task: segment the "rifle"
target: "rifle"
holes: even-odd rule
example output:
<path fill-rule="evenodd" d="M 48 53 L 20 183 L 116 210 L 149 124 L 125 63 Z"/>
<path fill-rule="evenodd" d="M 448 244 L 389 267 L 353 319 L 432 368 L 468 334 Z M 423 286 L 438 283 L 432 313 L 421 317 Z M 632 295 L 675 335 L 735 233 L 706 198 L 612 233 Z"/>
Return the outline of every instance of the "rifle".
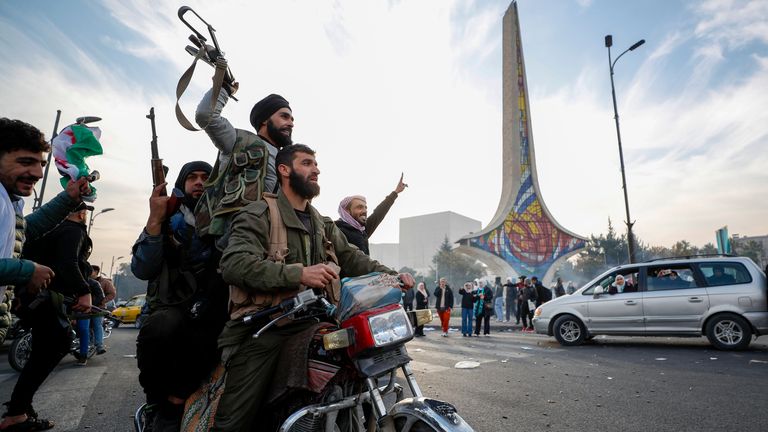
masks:
<path fill-rule="evenodd" d="M 186 130 L 199 131 L 186 117 L 182 111 L 179 102 L 184 92 L 187 88 L 194 72 L 197 61 L 201 60 L 209 65 L 214 67 L 215 71 L 213 79 L 212 94 L 209 110 L 213 112 L 220 91 L 224 88 L 232 99 L 237 100 L 233 95 L 235 79 L 229 67 L 217 40 L 213 26 L 207 22 L 196 12 L 188 6 L 179 7 L 178 14 L 179 19 L 194 33 L 188 37 L 194 46 L 186 46 L 185 50 L 194 57 L 193 63 L 183 74 L 179 80 L 176 90 L 177 99 L 175 108 L 177 120 Z M 183 17 L 189 11 L 205 25 L 213 46 L 207 44 L 208 39 Z"/>
<path fill-rule="evenodd" d="M 153 182 L 153 188 L 161 184 L 166 182 L 166 177 L 168 169 L 163 163 L 159 155 L 155 122 L 154 107 L 151 107 L 149 114 L 145 117 L 150 120 L 152 132 L 151 149 L 151 167 Z M 177 211 L 181 203 L 179 198 L 176 193 L 173 193 L 168 200 L 166 212 L 166 216 L 169 217 Z M 167 192 L 165 188 L 160 191 L 160 196 L 167 196 Z"/>

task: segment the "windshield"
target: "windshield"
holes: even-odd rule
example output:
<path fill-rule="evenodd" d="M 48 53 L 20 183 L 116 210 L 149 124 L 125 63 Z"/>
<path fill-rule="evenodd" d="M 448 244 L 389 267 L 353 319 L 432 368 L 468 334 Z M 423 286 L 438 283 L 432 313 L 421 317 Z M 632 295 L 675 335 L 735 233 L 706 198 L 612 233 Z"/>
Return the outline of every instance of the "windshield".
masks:
<path fill-rule="evenodd" d="M 341 322 L 361 312 L 372 308 L 384 306 L 401 302 L 401 296 L 400 283 L 398 276 L 381 273 L 371 273 L 364 276 L 342 279 L 341 296 L 339 304 L 335 316 Z"/>

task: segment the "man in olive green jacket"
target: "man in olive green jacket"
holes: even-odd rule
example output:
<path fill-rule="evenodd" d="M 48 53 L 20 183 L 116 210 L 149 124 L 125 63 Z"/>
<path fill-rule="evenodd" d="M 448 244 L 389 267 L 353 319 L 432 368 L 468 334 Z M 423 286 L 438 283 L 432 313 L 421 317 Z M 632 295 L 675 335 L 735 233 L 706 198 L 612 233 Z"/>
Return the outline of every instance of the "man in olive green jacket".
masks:
<path fill-rule="evenodd" d="M 213 431 L 233 431 L 252 430 L 263 406 L 266 393 L 276 369 L 282 344 L 292 336 L 306 329 L 313 324 L 313 320 L 300 321 L 268 329 L 258 339 L 251 336 L 258 329 L 243 323 L 241 318 L 244 313 L 262 308 L 275 296 L 296 291 L 302 287 L 322 289 L 341 277 L 358 276 L 377 271 L 392 274 L 397 273 L 371 259 L 357 248 L 351 246 L 330 218 L 321 216 L 308 202 L 320 193 L 317 179 L 319 172 L 313 150 L 300 143 L 281 148 L 276 157 L 276 169 L 281 186 L 277 196 L 277 204 L 287 232 L 287 249 L 283 262 L 267 259 L 270 241 L 270 217 L 267 203 L 263 201 L 249 204 L 234 217 L 230 239 L 221 261 L 223 279 L 230 284 L 230 307 L 231 319 L 226 325 L 219 339 L 223 363 L 228 367 L 225 388 L 217 409 Z M 405 289 L 412 287 L 414 282 L 411 274 L 401 274 Z M 328 243 L 332 244 L 338 267 L 329 262 Z"/>

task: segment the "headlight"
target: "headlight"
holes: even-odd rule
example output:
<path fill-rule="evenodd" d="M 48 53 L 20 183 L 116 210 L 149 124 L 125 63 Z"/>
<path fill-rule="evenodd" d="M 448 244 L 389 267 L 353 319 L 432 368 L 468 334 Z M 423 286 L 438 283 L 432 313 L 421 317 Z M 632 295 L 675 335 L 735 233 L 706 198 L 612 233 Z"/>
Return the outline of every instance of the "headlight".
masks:
<path fill-rule="evenodd" d="M 536 308 L 534 315 L 535 317 L 539 317 L 542 313 L 542 309 L 540 305 L 539 307 Z"/>
<path fill-rule="evenodd" d="M 411 325 L 405 312 L 402 308 L 400 308 L 381 314 L 369 317 L 368 322 L 372 337 L 376 347 L 379 347 L 410 339 L 413 335 L 413 331 Z"/>

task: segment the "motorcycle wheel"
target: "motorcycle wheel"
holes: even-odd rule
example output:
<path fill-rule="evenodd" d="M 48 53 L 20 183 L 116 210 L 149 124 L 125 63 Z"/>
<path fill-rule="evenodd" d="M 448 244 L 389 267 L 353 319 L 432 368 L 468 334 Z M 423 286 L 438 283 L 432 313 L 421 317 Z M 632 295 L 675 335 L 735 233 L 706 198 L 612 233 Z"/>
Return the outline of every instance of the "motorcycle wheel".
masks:
<path fill-rule="evenodd" d="M 27 362 L 32 350 L 32 333 L 28 332 L 13 341 L 9 349 L 8 358 L 10 366 L 16 371 L 21 372 Z"/>

